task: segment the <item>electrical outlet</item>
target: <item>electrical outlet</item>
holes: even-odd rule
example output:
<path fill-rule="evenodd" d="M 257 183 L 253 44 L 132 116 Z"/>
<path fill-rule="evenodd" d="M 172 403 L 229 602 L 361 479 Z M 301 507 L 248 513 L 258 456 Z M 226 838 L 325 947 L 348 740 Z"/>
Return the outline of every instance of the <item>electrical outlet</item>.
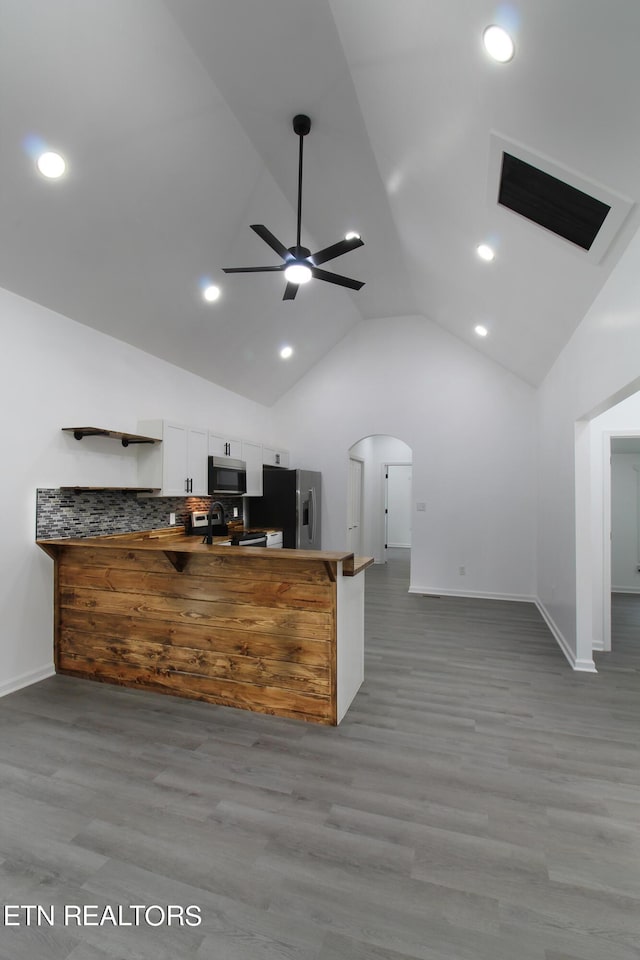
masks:
<path fill-rule="evenodd" d="M 234 506 L 233 509 L 233 517 L 236 518 L 239 516 L 238 507 Z"/>
<path fill-rule="evenodd" d="M 424 502 L 416 502 L 416 511 L 419 512 L 426 512 L 426 503 Z"/>
<path fill-rule="evenodd" d="M 466 567 L 464 566 L 459 566 L 459 575 L 461 576 L 465 576 L 466 574 Z"/>
<path fill-rule="evenodd" d="M 171 525 L 175 525 L 176 523 L 176 516 L 175 512 L 170 512 L 169 523 Z"/>

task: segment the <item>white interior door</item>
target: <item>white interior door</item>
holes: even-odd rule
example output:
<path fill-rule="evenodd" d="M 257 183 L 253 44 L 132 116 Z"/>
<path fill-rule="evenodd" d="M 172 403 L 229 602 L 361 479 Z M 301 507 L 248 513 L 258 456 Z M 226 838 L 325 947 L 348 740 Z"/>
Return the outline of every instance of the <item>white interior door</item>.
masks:
<path fill-rule="evenodd" d="M 388 464 L 386 471 L 386 514 L 387 528 L 386 543 L 387 547 L 411 547 L 411 510 L 412 468 L 411 464 Z"/>
<path fill-rule="evenodd" d="M 362 555 L 362 500 L 363 478 L 363 463 L 360 459 L 349 457 L 348 505 L 348 512 L 347 549 L 357 555 Z"/>

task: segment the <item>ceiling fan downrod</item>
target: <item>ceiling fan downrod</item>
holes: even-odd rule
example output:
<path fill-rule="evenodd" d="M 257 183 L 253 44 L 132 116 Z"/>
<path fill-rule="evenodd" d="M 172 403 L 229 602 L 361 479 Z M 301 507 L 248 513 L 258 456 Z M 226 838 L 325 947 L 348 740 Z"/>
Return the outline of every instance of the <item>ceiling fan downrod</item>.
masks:
<path fill-rule="evenodd" d="M 301 222 L 302 200 L 303 157 L 303 147 L 304 137 L 309 133 L 311 126 L 311 120 L 307 115 L 299 114 L 293 118 L 293 130 L 299 137 L 299 161 L 298 184 L 297 228 L 297 232 L 296 247 L 301 248 Z M 308 251 L 303 255 L 308 257 Z"/>

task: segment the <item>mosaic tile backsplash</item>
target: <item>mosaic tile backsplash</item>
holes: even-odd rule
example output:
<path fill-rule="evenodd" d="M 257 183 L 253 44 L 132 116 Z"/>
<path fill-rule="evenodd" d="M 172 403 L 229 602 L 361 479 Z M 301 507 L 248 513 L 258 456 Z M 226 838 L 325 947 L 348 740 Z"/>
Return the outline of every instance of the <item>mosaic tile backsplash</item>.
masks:
<path fill-rule="evenodd" d="M 208 510 L 212 498 L 204 497 L 151 497 L 139 498 L 133 491 L 75 491 L 55 489 L 37 489 L 36 512 L 36 539 L 84 537 L 133 532 L 169 526 L 169 513 L 175 512 L 177 524 L 184 524 L 188 514 L 193 511 Z M 233 508 L 237 506 L 240 519 L 243 514 L 243 501 L 241 497 L 225 498 L 215 498 L 223 504 L 226 521 L 233 519 Z"/>

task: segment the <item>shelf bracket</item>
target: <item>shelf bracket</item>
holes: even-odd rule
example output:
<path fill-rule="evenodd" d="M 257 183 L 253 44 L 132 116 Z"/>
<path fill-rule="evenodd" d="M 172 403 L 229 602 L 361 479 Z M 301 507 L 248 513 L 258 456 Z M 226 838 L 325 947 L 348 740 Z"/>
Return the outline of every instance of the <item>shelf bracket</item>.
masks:
<path fill-rule="evenodd" d="M 74 438 L 77 440 L 82 440 L 86 436 L 108 436 L 109 432 L 105 430 L 87 430 L 77 429 L 73 431 Z"/>
<path fill-rule="evenodd" d="M 167 558 L 177 572 L 182 573 L 187 566 L 191 556 L 187 553 L 180 553 L 173 551 L 165 550 L 164 553 Z"/>
<path fill-rule="evenodd" d="M 123 447 L 127 447 L 134 444 L 153 444 L 159 442 L 152 439 L 135 439 L 124 437 L 122 437 L 121 442 Z"/>

